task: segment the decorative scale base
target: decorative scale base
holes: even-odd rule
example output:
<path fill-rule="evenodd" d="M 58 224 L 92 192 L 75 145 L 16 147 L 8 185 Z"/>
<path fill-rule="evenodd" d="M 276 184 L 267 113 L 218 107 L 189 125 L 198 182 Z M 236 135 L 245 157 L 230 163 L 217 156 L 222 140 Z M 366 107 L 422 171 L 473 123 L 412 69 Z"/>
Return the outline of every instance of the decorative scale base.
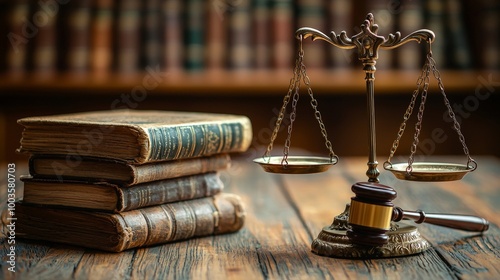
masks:
<path fill-rule="evenodd" d="M 313 252 L 319 255 L 338 258 L 373 258 L 396 257 L 406 256 L 420 253 L 430 248 L 430 244 L 421 236 L 416 227 L 402 223 L 391 223 L 391 229 L 387 234 L 389 237 L 389 242 L 383 246 L 375 247 L 360 246 L 352 243 L 346 235 L 348 227 L 347 220 L 350 206 L 348 203 L 343 213 L 335 217 L 334 222 L 329 226 L 322 229 L 318 236 L 313 242 L 311 246 Z"/>

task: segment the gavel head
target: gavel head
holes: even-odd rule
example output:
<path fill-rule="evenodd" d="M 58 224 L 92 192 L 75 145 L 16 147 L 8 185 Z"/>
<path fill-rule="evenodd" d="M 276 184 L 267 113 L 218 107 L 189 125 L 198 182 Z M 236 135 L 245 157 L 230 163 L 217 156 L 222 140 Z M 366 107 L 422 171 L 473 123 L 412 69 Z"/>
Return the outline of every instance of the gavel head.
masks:
<path fill-rule="evenodd" d="M 379 246 L 388 242 L 388 238 L 387 231 L 389 231 L 394 207 L 392 200 L 396 198 L 397 194 L 395 190 L 388 186 L 376 183 L 364 182 L 358 182 L 353 185 L 351 189 L 355 193 L 355 197 L 352 197 L 351 202 L 348 222 L 352 229 L 347 231 L 347 235 L 353 243 L 361 245 L 372 246 Z"/>

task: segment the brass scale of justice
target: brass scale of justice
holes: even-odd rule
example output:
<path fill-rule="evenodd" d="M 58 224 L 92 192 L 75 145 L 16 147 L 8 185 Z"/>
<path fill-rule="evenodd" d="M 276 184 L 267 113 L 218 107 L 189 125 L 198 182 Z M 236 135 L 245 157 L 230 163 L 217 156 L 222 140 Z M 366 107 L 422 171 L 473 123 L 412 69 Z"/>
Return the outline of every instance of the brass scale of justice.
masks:
<path fill-rule="evenodd" d="M 395 206 L 392 201 L 398 195 L 393 188 L 379 183 L 375 147 L 374 72 L 379 49 L 391 50 L 412 41 L 428 43 L 428 51 L 424 65 L 417 81 L 417 89 L 413 92 L 410 104 L 406 111 L 395 140 L 390 151 L 390 156 L 383 166 L 387 170 L 392 172 L 396 178 L 403 180 L 420 181 L 447 181 L 460 180 L 469 172 L 474 171 L 478 164 L 471 158 L 458 122 L 446 96 L 441 78 L 432 55 L 431 46 L 435 36 L 431 30 L 420 29 L 402 38 L 400 32 L 389 35 L 388 39 L 377 35 L 378 27 L 374 22 L 374 17 L 370 12 L 361 26 L 361 32 L 348 39 L 345 30 L 338 35 L 332 31 L 330 37 L 315 29 L 306 27 L 298 29 L 295 34 L 299 42 L 299 51 L 290 85 L 277 119 L 270 142 L 264 155 L 254 160 L 267 172 L 285 174 L 302 174 L 324 172 L 338 162 L 338 156 L 334 153 L 318 108 L 318 101 L 314 98 L 303 60 L 302 40 L 311 37 L 313 41 L 320 39 L 342 49 L 350 49 L 357 48 L 359 58 L 364 66 L 368 106 L 369 138 L 369 157 L 367 175 L 369 181 L 355 183 L 351 188 L 355 195 L 342 213 L 335 217 L 332 225 L 324 227 L 311 246 L 313 252 L 319 255 L 341 258 L 365 258 L 396 257 L 417 254 L 430 248 L 429 242 L 422 237 L 415 226 L 398 222 L 403 219 L 414 220 L 417 224 L 424 222 L 467 231 L 482 232 L 488 229 L 490 223 L 481 217 L 451 214 L 427 214 L 421 210 L 407 211 Z M 414 162 L 431 72 L 436 79 L 450 118 L 453 120 L 453 128 L 457 133 L 467 159 L 467 164 L 419 162 Z M 329 153 L 329 157 L 301 156 L 289 156 L 292 129 L 295 118 L 301 80 L 305 84 L 315 116 L 318 122 Z M 408 162 L 392 163 L 391 160 L 398 146 L 419 95 L 421 99 L 418 111 L 414 137 Z M 285 115 L 287 105 L 291 101 L 292 105 L 283 156 L 271 156 L 273 145 Z"/>

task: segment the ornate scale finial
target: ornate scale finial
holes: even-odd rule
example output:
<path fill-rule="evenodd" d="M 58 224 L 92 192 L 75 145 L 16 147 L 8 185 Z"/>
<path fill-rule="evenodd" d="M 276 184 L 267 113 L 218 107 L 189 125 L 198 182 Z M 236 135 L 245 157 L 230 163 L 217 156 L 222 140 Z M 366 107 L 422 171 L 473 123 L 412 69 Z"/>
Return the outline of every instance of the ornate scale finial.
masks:
<path fill-rule="evenodd" d="M 374 19 L 373 14 L 369 13 L 365 21 L 361 26 L 362 32 L 357 34 L 352 37 L 352 40 L 358 50 L 358 58 L 364 63 L 368 62 L 375 64 L 375 60 L 378 59 L 378 50 L 381 44 L 385 42 L 385 37 L 377 35 L 378 29 L 378 25 L 374 23 Z"/>

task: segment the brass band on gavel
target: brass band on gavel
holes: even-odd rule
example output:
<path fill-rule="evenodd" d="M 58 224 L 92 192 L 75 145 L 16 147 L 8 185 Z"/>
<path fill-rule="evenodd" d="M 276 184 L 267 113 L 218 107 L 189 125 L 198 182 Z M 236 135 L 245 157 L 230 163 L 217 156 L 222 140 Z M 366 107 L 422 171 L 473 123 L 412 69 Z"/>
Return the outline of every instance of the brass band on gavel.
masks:
<path fill-rule="evenodd" d="M 350 210 L 349 223 L 352 225 L 356 225 L 368 227 L 384 229 L 389 230 L 390 226 L 391 218 L 393 210 L 393 207 L 389 206 L 385 206 L 369 204 L 354 200 L 351 201 Z"/>

